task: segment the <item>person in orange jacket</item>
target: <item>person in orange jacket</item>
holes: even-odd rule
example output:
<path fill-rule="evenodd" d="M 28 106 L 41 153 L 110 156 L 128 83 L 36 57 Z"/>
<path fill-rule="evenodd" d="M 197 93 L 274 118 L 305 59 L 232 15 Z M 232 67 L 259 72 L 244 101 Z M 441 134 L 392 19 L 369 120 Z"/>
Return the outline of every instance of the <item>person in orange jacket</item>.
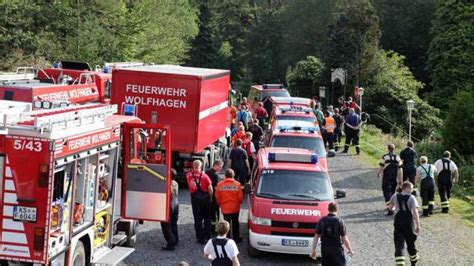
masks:
<path fill-rule="evenodd" d="M 220 207 L 223 214 L 225 220 L 231 224 L 231 233 L 232 239 L 236 242 L 240 242 L 241 240 L 239 232 L 239 220 L 240 206 L 243 201 L 243 194 L 242 190 L 241 183 L 235 180 L 234 177 L 235 175 L 233 169 L 227 169 L 225 173 L 225 179 L 219 182 L 216 189 L 215 195 L 217 203 Z"/>

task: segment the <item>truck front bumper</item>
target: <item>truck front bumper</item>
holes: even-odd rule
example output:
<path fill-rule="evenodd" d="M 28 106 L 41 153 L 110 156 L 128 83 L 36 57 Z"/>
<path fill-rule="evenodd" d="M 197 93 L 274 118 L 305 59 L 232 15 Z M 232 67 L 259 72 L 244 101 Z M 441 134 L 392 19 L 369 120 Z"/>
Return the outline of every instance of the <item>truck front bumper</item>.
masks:
<path fill-rule="evenodd" d="M 310 254 L 314 238 L 310 237 L 279 236 L 264 234 L 260 234 L 249 230 L 249 245 L 258 250 L 266 252 L 273 252 L 278 253 L 293 254 L 308 255 Z M 300 242 L 303 241 L 307 241 L 307 246 L 295 246 L 283 245 L 284 240 L 285 242 L 296 241 Z M 317 246 L 317 253 L 319 257 L 321 254 L 320 240 Z"/>

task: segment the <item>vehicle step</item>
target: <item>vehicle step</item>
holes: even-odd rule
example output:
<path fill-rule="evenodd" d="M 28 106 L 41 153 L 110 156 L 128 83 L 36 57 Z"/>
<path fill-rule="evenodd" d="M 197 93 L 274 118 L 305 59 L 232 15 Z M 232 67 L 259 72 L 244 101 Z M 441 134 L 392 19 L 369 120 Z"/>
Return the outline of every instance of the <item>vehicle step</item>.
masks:
<path fill-rule="evenodd" d="M 116 234 L 118 235 L 114 235 L 112 239 L 112 244 L 114 245 L 118 245 L 127 239 L 127 235 L 125 234 Z"/>
<path fill-rule="evenodd" d="M 104 254 L 96 260 L 92 262 L 92 265 L 102 266 L 103 265 L 116 265 L 122 261 L 133 252 L 136 250 L 133 248 L 130 248 L 117 246 L 112 249 L 108 251 L 104 252 Z"/>

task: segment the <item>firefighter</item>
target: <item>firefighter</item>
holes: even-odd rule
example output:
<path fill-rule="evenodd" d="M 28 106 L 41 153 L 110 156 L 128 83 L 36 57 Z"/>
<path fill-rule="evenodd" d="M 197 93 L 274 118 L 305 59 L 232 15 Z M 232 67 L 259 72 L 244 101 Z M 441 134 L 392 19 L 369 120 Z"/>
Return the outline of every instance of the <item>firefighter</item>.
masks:
<path fill-rule="evenodd" d="M 389 209 L 395 210 L 394 229 L 395 259 L 396 265 L 405 265 L 405 258 L 403 254 L 404 245 L 406 241 L 408 251 L 410 258 L 411 265 L 415 265 L 418 259 L 417 251 L 415 246 L 415 242 L 420 231 L 420 225 L 418 211 L 418 204 L 415 197 L 411 195 L 413 191 L 413 184 L 406 180 L 402 185 L 402 192 L 400 193 L 394 194 L 390 200 Z"/>
<path fill-rule="evenodd" d="M 219 182 L 216 188 L 216 198 L 217 202 L 220 207 L 223 214 L 225 220 L 231 224 L 231 237 L 236 243 L 241 241 L 239 230 L 239 220 L 240 206 L 243 200 L 243 194 L 240 182 L 236 181 L 234 178 L 235 175 L 233 169 L 227 169 L 225 173 L 225 178 L 223 181 Z"/>
<path fill-rule="evenodd" d="M 412 183 L 413 184 L 415 184 L 416 168 L 416 164 L 417 154 L 413 147 L 413 143 L 412 141 L 408 141 L 406 146 L 404 150 L 400 152 L 400 159 L 402 160 L 403 168 L 403 182 L 408 181 Z M 417 189 L 415 186 L 413 190 L 413 196 L 417 194 L 415 193 Z"/>
<path fill-rule="evenodd" d="M 179 204 L 178 197 L 179 187 L 178 183 L 174 180 L 176 175 L 176 170 L 171 169 L 171 179 L 172 177 L 171 185 L 170 208 L 170 217 L 169 222 L 161 222 L 162 232 L 167 243 L 167 245 L 161 248 L 162 250 L 173 251 L 178 243 L 179 241 L 178 230 L 177 223 L 179 215 Z"/>
<path fill-rule="evenodd" d="M 346 261 L 342 244 L 346 247 L 350 256 L 354 254 L 348 238 L 346 234 L 346 227 L 344 221 L 337 216 L 338 206 L 336 202 L 331 202 L 328 206 L 328 215 L 320 219 L 317 225 L 312 247 L 310 257 L 316 260 L 317 256 L 316 249 L 316 245 L 321 237 L 321 249 L 322 265 L 335 266 L 346 265 Z"/>
<path fill-rule="evenodd" d="M 342 153 L 347 153 L 351 143 L 355 146 L 356 152 L 358 156 L 360 153 L 359 139 L 360 129 L 362 122 L 360 116 L 356 114 L 353 108 L 349 108 L 349 113 L 345 119 L 345 123 L 344 125 L 346 138 L 345 145 L 344 149 Z"/>
<path fill-rule="evenodd" d="M 439 171 L 438 176 L 438 190 L 441 202 L 442 212 L 447 214 L 449 211 L 449 202 L 453 181 L 455 184 L 458 180 L 459 175 L 457 166 L 451 159 L 451 154 L 449 151 L 445 151 L 442 159 L 437 160 L 434 165 L 437 170 Z"/>
<path fill-rule="evenodd" d="M 342 134 L 342 129 L 344 122 L 344 118 L 340 113 L 338 108 L 335 108 L 334 111 L 334 115 L 333 117 L 335 121 L 336 125 L 336 127 L 334 131 L 334 137 L 335 147 L 335 151 L 337 151 L 339 150 Z"/>
<path fill-rule="evenodd" d="M 258 102 L 257 107 L 254 112 L 254 116 L 257 120 L 258 119 L 260 125 L 264 126 L 265 122 L 269 116 L 268 113 L 264 107 L 262 102 Z"/>
<path fill-rule="evenodd" d="M 229 164 L 230 168 L 234 170 L 237 180 L 243 184 L 246 182 L 247 177 L 250 172 L 250 167 L 247 153 L 242 147 L 242 143 L 244 142 L 240 139 L 237 139 L 235 143 L 235 147 L 230 151 L 228 166 Z"/>
<path fill-rule="evenodd" d="M 210 237 L 211 226 L 210 207 L 212 200 L 213 193 L 212 182 L 208 176 L 201 171 L 202 167 L 202 162 L 196 159 L 193 163 L 193 170 L 186 175 L 188 187 L 191 197 L 191 203 L 194 220 L 194 226 L 197 239 L 199 244 L 204 244 Z"/>
<path fill-rule="evenodd" d="M 397 185 L 401 185 L 402 173 L 402 163 L 400 158 L 395 152 L 395 148 L 394 144 L 387 145 L 388 153 L 382 156 L 380 163 L 379 162 L 380 167 L 377 175 L 380 179 L 382 173 L 382 186 L 383 194 L 385 201 L 387 207 L 389 206 L 390 200 L 395 193 Z M 393 214 L 392 208 L 387 208 L 387 214 L 389 216 Z"/>
<path fill-rule="evenodd" d="M 325 117 L 322 125 L 324 129 L 323 128 L 324 136 L 323 134 L 324 142 L 325 146 L 329 148 L 329 150 L 330 154 L 335 152 L 334 147 L 334 131 L 336 127 L 336 123 L 334 118 L 330 116 L 330 115 L 329 111 L 325 111 L 324 116 L 325 114 Z"/>
<path fill-rule="evenodd" d="M 210 214 L 211 220 L 211 232 L 214 233 L 215 231 L 215 226 L 219 220 L 219 208 L 216 202 L 215 197 L 215 190 L 217 185 L 219 181 L 219 177 L 218 173 L 220 173 L 224 164 L 222 160 L 218 160 L 213 163 L 213 164 L 212 168 L 206 171 L 206 173 L 209 177 L 211 179 L 212 185 L 214 191 L 212 199 Z"/>
<path fill-rule="evenodd" d="M 253 123 L 250 127 L 249 130 L 252 134 L 252 141 L 254 145 L 256 150 L 258 151 L 260 147 L 260 142 L 263 141 L 264 135 L 265 134 L 263 129 L 259 124 L 258 120 L 254 118 Z"/>
<path fill-rule="evenodd" d="M 422 204 L 423 216 L 427 217 L 432 215 L 434 206 L 434 189 L 435 191 L 434 175 L 438 172 L 435 166 L 428 163 L 428 158 L 425 156 L 421 156 L 420 161 L 421 165 L 417 168 L 416 181 L 417 183 L 420 182 L 420 194 L 422 198 Z"/>

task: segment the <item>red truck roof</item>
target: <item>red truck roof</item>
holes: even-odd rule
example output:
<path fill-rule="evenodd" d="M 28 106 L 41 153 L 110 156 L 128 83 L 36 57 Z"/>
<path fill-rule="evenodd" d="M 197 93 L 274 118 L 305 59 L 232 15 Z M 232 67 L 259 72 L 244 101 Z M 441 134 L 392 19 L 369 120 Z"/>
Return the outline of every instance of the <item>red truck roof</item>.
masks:
<path fill-rule="evenodd" d="M 226 70 L 211 69 L 165 65 L 153 65 L 151 66 L 141 66 L 124 69 L 113 69 L 111 103 L 120 105 L 125 104 L 134 104 L 138 106 L 138 117 L 142 119 L 147 123 L 156 123 L 170 125 L 173 133 L 172 150 L 187 153 L 197 153 L 224 136 L 227 128 L 229 91 L 230 87 L 230 72 Z"/>

